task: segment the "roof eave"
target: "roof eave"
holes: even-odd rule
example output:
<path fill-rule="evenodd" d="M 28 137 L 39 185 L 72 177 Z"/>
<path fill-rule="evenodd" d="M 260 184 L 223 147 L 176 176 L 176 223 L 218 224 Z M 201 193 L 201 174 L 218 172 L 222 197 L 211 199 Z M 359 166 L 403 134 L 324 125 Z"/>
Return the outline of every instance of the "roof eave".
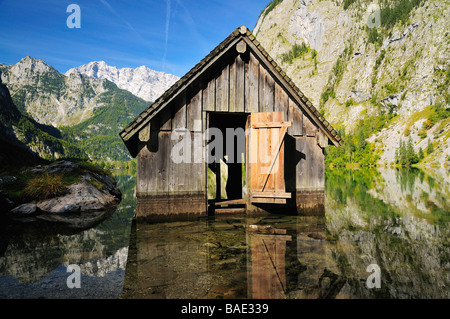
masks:
<path fill-rule="evenodd" d="M 133 121 L 123 130 L 119 134 L 133 157 L 137 155 L 132 144 L 136 144 L 133 138 L 153 117 L 196 79 L 205 70 L 223 55 L 231 47 L 242 39 L 246 42 L 259 57 L 259 58 L 286 89 L 302 107 L 315 123 L 324 131 L 331 142 L 337 147 L 343 145 L 343 141 L 331 125 L 323 117 L 289 77 L 271 57 L 252 33 L 244 25 L 235 30 L 203 59 L 173 85 L 159 98 L 151 105 L 147 108 Z"/>

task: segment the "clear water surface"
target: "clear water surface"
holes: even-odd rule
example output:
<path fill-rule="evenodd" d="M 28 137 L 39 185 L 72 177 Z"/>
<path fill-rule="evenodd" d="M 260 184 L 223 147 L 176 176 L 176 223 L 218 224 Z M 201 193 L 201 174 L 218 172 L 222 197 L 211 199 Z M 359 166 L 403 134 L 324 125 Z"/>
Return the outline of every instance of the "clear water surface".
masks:
<path fill-rule="evenodd" d="M 306 298 L 450 298 L 450 239 L 449 228 L 450 202 L 450 171 L 446 168 L 432 169 L 326 170 L 325 216 L 311 217 L 273 215 L 257 217 L 231 217 L 203 218 L 198 220 L 148 224 L 136 224 L 133 220 L 136 202 L 134 172 L 114 171 L 123 195 L 123 200 L 113 215 L 96 227 L 80 232 L 70 232 L 59 229 L 1 224 L 0 231 L 0 298 L 171 298 L 259 298 L 289 299 Z M 68 289 L 67 280 L 71 273 L 67 272 L 67 266 L 77 264 L 81 270 L 81 288 Z M 379 274 L 380 288 L 368 288 L 367 281 L 374 283 L 373 274 Z"/>

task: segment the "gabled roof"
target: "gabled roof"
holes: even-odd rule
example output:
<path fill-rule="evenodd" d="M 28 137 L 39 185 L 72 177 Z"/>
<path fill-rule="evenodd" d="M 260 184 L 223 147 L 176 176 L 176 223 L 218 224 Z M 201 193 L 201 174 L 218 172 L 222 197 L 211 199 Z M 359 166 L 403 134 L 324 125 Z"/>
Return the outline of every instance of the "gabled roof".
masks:
<path fill-rule="evenodd" d="M 316 124 L 323 129 L 328 138 L 337 146 L 343 145 L 343 141 L 334 129 L 317 110 L 313 105 L 294 83 L 264 49 L 256 38 L 245 26 L 241 26 L 233 31 L 228 37 L 213 50 L 202 60 L 180 79 L 152 104 L 146 109 L 119 134 L 132 155 L 137 153 L 131 149 L 130 140 L 134 138 L 139 131 L 148 124 L 151 119 L 201 74 L 206 70 L 227 51 L 243 39 L 252 50 L 280 81 L 286 90 L 289 91 L 298 104 L 303 106 L 303 111 L 307 113 Z"/>

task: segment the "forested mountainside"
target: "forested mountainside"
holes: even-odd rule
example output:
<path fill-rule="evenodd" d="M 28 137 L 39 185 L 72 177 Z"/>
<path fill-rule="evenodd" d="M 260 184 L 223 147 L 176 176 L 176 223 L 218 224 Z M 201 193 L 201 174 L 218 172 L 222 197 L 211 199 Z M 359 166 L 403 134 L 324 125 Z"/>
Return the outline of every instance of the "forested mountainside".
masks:
<path fill-rule="evenodd" d="M 59 131 L 53 127 L 40 124 L 31 118 L 22 114 L 12 101 L 9 91 L 5 84 L 2 84 L 0 79 L 0 146 L 2 150 L 0 153 L 0 171 L 24 165 L 33 165 L 39 163 L 43 163 L 47 160 L 51 160 L 61 158 L 69 158 L 86 159 L 87 155 L 76 146 L 62 139 Z"/>
<path fill-rule="evenodd" d="M 118 134 L 121 130 L 148 106 L 149 102 L 137 97 L 128 91 L 120 89 L 113 83 L 104 79 L 99 79 L 78 73 L 73 73 L 68 76 L 60 73 L 42 60 L 26 57 L 14 65 L 0 64 L 1 79 L 10 91 L 13 104 L 17 107 L 18 112 L 28 119 L 32 120 L 69 144 L 75 145 L 92 160 L 129 160 L 130 157 Z"/>
<path fill-rule="evenodd" d="M 371 1 L 361 0 L 326 1 L 320 0 L 273 0 L 263 10 L 253 31 L 258 40 L 334 127 L 338 128 L 345 141 L 345 146 L 338 149 L 328 148 L 327 163 L 341 165 L 353 162 L 364 165 L 415 164 L 426 164 L 440 165 L 450 160 L 449 57 L 449 1 L 439 0 L 381 0 L 377 8 Z"/>
<path fill-rule="evenodd" d="M 126 161 L 132 159 L 119 136 L 120 131 L 138 116 L 149 104 L 141 99 L 134 96 L 129 92 L 124 90 L 118 90 L 114 83 L 107 81 L 105 85 L 112 88 L 104 93 L 99 100 L 105 106 L 93 109 L 93 115 L 88 119 L 80 123 L 73 126 L 66 126 L 61 128 L 64 139 L 76 144 L 80 144 L 82 149 L 86 151 L 90 158 L 94 160 L 107 161 Z"/>

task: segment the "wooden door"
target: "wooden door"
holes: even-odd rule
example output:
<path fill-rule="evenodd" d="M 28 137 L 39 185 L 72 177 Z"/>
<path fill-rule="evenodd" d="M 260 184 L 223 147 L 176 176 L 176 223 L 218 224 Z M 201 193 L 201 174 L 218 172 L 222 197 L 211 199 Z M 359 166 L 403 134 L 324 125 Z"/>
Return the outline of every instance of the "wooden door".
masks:
<path fill-rule="evenodd" d="M 253 113 L 249 116 L 246 124 L 248 132 L 246 143 L 247 153 L 247 173 L 248 189 L 251 202 L 256 203 L 286 203 L 286 199 L 291 197 L 291 193 L 286 193 L 284 173 L 284 139 L 287 129 L 292 124 L 289 122 L 283 122 L 283 112 L 265 112 L 263 113 Z"/>

